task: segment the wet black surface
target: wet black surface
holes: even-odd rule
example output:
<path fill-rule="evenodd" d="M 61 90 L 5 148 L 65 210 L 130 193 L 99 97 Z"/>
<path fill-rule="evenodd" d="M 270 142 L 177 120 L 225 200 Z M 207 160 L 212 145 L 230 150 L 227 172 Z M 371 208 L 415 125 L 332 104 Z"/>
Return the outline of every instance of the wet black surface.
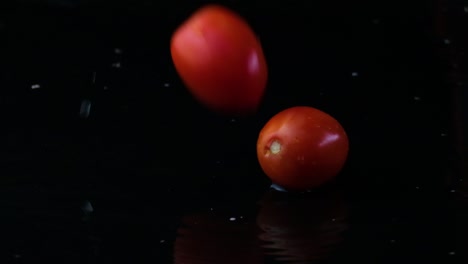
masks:
<path fill-rule="evenodd" d="M 462 2 L 405 1 L 319 1 L 276 4 L 247 1 L 223 2 L 247 18 L 262 41 L 270 70 L 267 94 L 258 115 L 243 119 L 217 116 L 199 106 L 188 93 L 175 72 L 170 59 L 169 40 L 173 31 L 202 1 L 174 1 L 170 4 L 148 1 L 21 0 L 0 3 L 0 113 L 2 124 L 0 131 L 0 218 L 2 263 L 209 263 L 389 263 L 446 263 L 464 259 L 466 226 L 463 170 L 465 157 L 463 100 L 466 96 L 466 37 L 457 26 L 467 22 L 468 10 Z M 278 111 L 294 105 L 310 105 L 330 113 L 342 123 L 349 135 L 351 151 L 348 162 L 335 183 L 310 193 L 287 194 L 269 190 L 270 183 L 257 164 L 255 145 L 258 133 L 265 122 Z"/>

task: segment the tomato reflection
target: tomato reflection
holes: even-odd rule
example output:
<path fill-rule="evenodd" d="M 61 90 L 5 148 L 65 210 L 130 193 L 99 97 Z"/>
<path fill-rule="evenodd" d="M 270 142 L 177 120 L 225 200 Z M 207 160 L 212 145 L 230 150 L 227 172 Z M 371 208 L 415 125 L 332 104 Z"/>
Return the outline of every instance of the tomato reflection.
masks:
<path fill-rule="evenodd" d="M 273 190 L 266 193 L 260 203 L 261 207 L 257 219 L 257 223 L 263 232 L 259 237 L 263 242 L 263 246 L 264 253 L 278 261 L 285 261 L 293 263 L 311 263 L 325 258 L 330 255 L 333 251 L 343 240 L 343 234 L 348 228 L 347 222 L 348 208 L 341 193 L 337 190 L 332 190 L 328 189 L 313 193 L 295 194 L 280 192 Z"/>
<path fill-rule="evenodd" d="M 185 263 L 196 264 L 200 263 L 207 264 L 231 264 L 252 264 L 263 263 L 263 259 L 257 237 L 258 233 L 258 228 L 253 221 L 249 223 L 238 218 L 233 218 L 216 215 L 213 213 L 201 213 L 184 217 L 182 221 L 182 225 L 178 230 L 178 236 L 175 242 L 174 255 L 174 264 L 180 264 Z"/>

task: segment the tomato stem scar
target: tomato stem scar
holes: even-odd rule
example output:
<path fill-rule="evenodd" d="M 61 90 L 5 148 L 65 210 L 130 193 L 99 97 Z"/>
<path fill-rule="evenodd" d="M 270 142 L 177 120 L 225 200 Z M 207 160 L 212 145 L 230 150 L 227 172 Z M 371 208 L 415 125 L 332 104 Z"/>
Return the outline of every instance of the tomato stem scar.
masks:
<path fill-rule="evenodd" d="M 277 140 L 275 140 L 271 143 L 270 148 L 271 153 L 276 154 L 278 154 L 281 150 L 281 143 Z"/>

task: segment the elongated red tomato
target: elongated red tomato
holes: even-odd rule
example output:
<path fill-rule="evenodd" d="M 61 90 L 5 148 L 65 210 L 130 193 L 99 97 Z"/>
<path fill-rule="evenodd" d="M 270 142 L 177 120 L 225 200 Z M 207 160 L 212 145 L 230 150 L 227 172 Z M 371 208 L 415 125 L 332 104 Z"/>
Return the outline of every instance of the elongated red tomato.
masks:
<path fill-rule="evenodd" d="M 268 121 L 261 131 L 257 143 L 257 154 L 260 165 L 267 176 L 275 183 L 289 190 L 305 190 L 317 187 L 332 179 L 340 172 L 347 158 L 349 145 L 348 138 L 342 126 L 331 116 L 315 108 L 302 106 L 298 106 L 284 110 L 277 114 Z"/>
<path fill-rule="evenodd" d="M 263 96 L 267 81 L 267 67 L 262 48 L 258 39 L 246 21 L 232 11 L 224 7 L 216 5 L 209 5 L 198 10 L 174 32 L 171 41 L 171 53 L 173 62 L 178 73 L 190 92 L 203 104 L 207 107 L 218 112 L 229 114 L 251 114 L 257 109 Z"/>

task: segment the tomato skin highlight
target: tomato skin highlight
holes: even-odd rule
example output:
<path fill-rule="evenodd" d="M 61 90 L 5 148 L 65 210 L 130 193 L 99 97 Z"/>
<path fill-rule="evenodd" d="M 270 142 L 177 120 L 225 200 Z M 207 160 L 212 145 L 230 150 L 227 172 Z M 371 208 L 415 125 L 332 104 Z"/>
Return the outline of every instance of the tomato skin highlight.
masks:
<path fill-rule="evenodd" d="M 215 111 L 228 114 L 250 114 L 256 111 L 262 99 L 267 82 L 268 73 L 266 61 L 259 40 L 245 20 L 231 10 L 218 5 L 208 5 L 198 10 L 175 31 L 171 39 L 171 56 L 177 72 L 189 90 L 198 101 L 207 107 Z"/>
<path fill-rule="evenodd" d="M 261 130 L 257 142 L 257 155 L 260 165 L 267 176 L 275 183 L 289 190 L 306 190 L 317 187 L 331 180 L 340 172 L 346 161 L 349 149 L 348 135 L 338 121 L 326 113 L 314 108 L 305 106 L 298 106 L 281 111 L 270 119 Z"/>

